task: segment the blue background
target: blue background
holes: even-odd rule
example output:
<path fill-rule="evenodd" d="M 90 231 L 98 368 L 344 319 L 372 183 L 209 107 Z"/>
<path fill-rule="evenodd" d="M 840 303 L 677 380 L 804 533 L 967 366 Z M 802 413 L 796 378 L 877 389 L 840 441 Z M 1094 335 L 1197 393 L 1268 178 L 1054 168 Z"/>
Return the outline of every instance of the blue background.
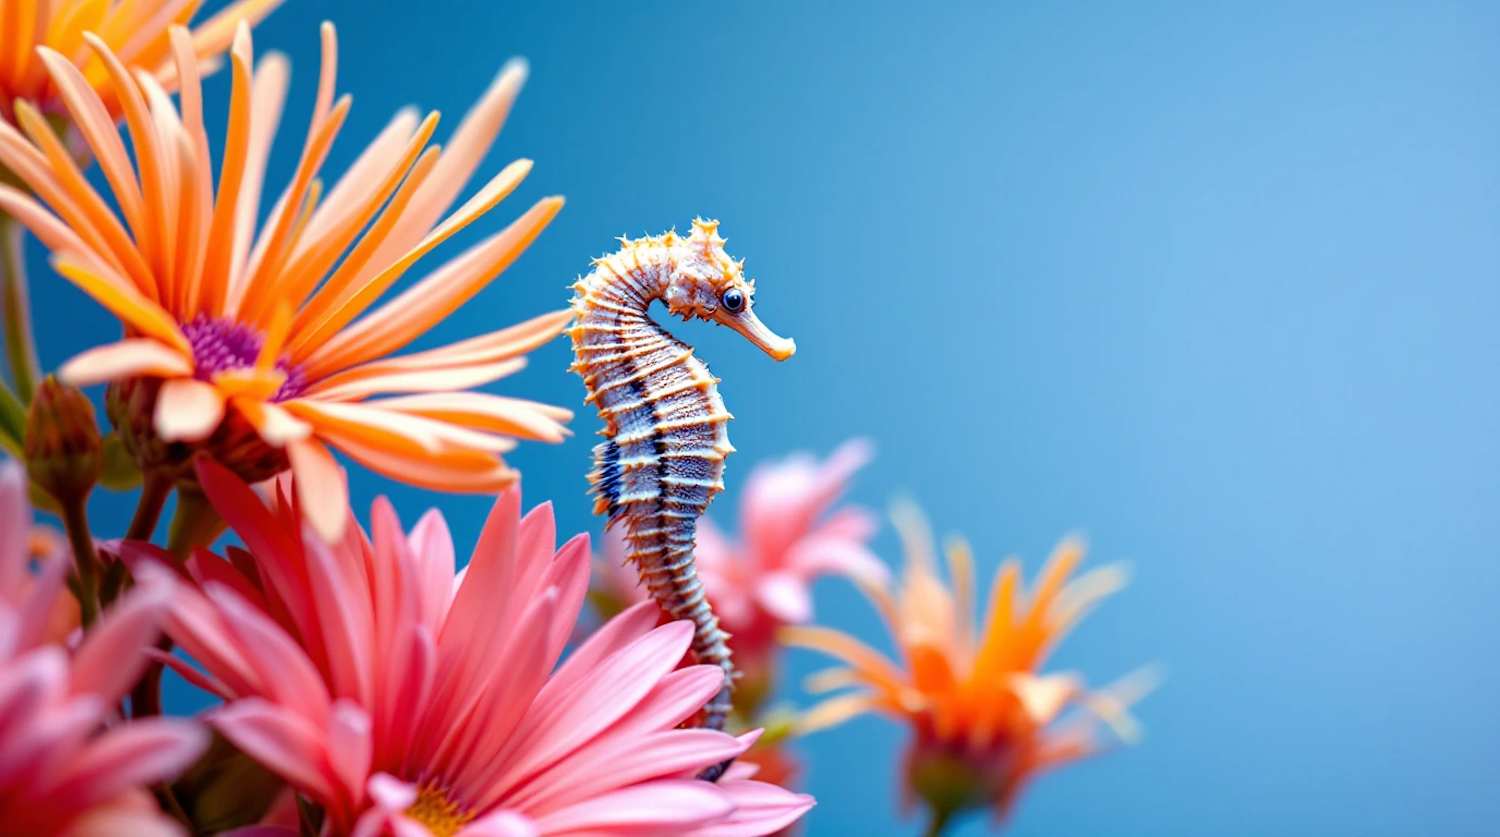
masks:
<path fill-rule="evenodd" d="M 347 0 L 291 0 L 255 33 L 257 48 L 288 51 L 297 71 L 270 183 L 288 179 L 311 103 L 319 20 L 340 25 L 340 84 L 356 105 L 326 171 L 338 173 L 401 104 L 442 109 L 450 127 L 509 55 L 529 56 L 534 74 L 482 176 L 520 155 L 538 160 L 529 182 L 459 247 L 551 192 L 569 196 L 561 216 L 514 268 L 420 345 L 470 336 L 566 304 L 567 284 L 622 233 L 645 234 L 713 215 L 759 284 L 758 310 L 771 327 L 798 339 L 798 356 L 779 366 L 724 329 L 675 325 L 722 378 L 737 447 L 717 518 L 731 523 L 737 490 L 753 463 L 803 447 L 823 453 L 855 433 L 876 438 L 880 457 L 860 476 L 853 498 L 881 507 L 897 489 L 915 493 L 941 529 L 966 532 L 987 576 L 1005 553 L 1024 555 L 1030 573 L 1064 532 L 1086 530 L 1098 560 L 1130 559 L 1136 580 L 1071 637 L 1054 662 L 1103 682 L 1150 660 L 1166 664 L 1169 681 L 1139 708 L 1148 733 L 1140 746 L 1044 779 L 1024 798 L 1011 833 L 1097 835 L 1491 834 L 1500 831 L 1497 513 L 1500 502 L 1500 99 L 1500 7 L 1493 4 L 1262 3 L 1008 4 L 581 4 L 430 0 L 414 6 Z M 894 758 L 903 733 L 881 719 L 863 719 L 809 740 L 812 834 L 916 834 L 919 821 L 896 819 Z M 595 416 L 581 412 L 568 445 L 519 450 L 528 501 L 554 500 L 564 530 L 598 530 L 583 494 Z M 43 355 L 49 366 L 116 333 L 111 317 L 48 271 L 37 247 L 30 254 Z M 356 506 L 390 492 L 408 523 L 439 503 L 466 553 L 489 501 L 424 494 L 354 471 Z M 560 339 L 499 390 L 580 408 L 583 392 Z M 816 588 L 821 620 L 884 644 L 876 619 L 843 581 L 825 581 Z M 94 507 L 101 535 L 123 530 L 130 502 L 105 496 Z M 222 126 L 228 78 L 209 84 L 213 116 Z M 894 537 L 883 531 L 877 547 L 894 560 Z M 797 654 L 793 674 L 822 662 Z"/>

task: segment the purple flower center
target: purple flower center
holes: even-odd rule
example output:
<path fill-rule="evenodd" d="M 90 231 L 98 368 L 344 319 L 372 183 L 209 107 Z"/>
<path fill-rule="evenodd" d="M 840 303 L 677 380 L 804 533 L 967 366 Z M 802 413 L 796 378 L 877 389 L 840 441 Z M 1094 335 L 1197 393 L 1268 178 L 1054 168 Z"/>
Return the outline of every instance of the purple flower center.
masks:
<path fill-rule="evenodd" d="M 250 326 L 227 320 L 210 319 L 201 315 L 182 325 L 182 331 L 192 347 L 196 379 L 211 383 L 216 374 L 234 370 L 253 368 L 264 342 L 264 337 Z M 296 397 L 306 389 L 307 383 L 305 372 L 283 357 L 277 360 L 275 369 L 286 375 L 284 382 L 269 400 L 277 402 Z"/>

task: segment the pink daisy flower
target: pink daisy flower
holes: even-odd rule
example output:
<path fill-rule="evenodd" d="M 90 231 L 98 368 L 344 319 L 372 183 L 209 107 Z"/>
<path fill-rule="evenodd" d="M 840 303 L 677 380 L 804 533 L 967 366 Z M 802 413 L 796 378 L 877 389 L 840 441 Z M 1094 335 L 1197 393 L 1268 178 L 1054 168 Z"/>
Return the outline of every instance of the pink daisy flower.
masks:
<path fill-rule="evenodd" d="M 178 598 L 166 630 L 209 674 L 177 670 L 229 701 L 208 718 L 216 729 L 324 809 L 328 836 L 479 837 L 576 834 L 767 835 L 796 820 L 813 804 L 810 798 L 746 778 L 744 769 L 715 785 L 690 778 L 703 768 L 743 753 L 756 737 L 677 727 L 693 716 L 718 689 L 722 674 L 711 665 L 676 669 L 691 641 L 691 623 L 657 626 L 655 605 L 632 608 L 609 622 L 557 666 L 587 588 L 589 551 L 586 535 L 555 548 L 555 525 L 549 504 L 521 516 L 519 491 L 510 489 L 497 500 L 467 569 L 455 576 L 454 548 L 443 517 L 434 510 L 406 534 L 388 501 L 375 502 L 371 538 L 351 524 L 342 540 L 328 546 L 302 525 L 285 480 L 275 483 L 269 505 L 222 467 L 204 461 L 198 475 L 210 498 L 248 547 L 229 550 L 228 562 L 200 550 L 182 570 L 201 584 Z M 132 546 L 128 557 L 150 576 L 149 547 Z"/>
<path fill-rule="evenodd" d="M 184 833 L 173 821 L 162 816 L 145 787 L 177 775 L 208 743 L 204 730 L 187 720 L 149 719 L 111 727 L 118 703 L 146 666 L 145 647 L 152 642 L 173 594 L 170 580 L 141 584 L 106 613 L 74 650 L 49 640 L 52 618 L 62 596 L 66 562 L 49 561 L 34 575 L 31 569 L 26 476 L 15 463 L 0 463 L 0 825 L 5 833 L 39 837 L 130 834 L 151 837 Z"/>

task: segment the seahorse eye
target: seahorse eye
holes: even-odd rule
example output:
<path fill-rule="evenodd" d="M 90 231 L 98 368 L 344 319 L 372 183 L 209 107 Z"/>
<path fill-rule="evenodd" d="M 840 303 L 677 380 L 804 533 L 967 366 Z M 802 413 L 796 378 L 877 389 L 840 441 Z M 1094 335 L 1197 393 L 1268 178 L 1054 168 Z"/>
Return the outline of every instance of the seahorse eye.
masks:
<path fill-rule="evenodd" d="M 727 310 L 732 313 L 738 313 L 743 310 L 745 303 L 745 298 L 742 292 L 734 287 L 724 292 L 721 298 L 722 303 Z"/>

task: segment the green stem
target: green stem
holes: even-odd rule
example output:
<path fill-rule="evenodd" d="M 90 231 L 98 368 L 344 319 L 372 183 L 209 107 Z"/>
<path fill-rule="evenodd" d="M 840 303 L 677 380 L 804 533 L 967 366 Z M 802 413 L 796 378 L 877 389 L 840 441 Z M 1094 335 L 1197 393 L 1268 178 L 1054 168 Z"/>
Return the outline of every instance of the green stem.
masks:
<path fill-rule="evenodd" d="M 17 395 L 23 403 L 29 404 L 33 396 L 40 374 L 31 322 L 29 296 L 24 267 L 21 225 L 7 215 L 0 214 L 0 320 L 3 320 L 5 351 Z"/>
<path fill-rule="evenodd" d="M 62 517 L 73 553 L 78 582 L 77 589 L 82 625 L 86 629 L 98 619 L 100 605 L 99 560 L 87 522 L 86 497 L 63 504 Z"/>
<path fill-rule="evenodd" d="M 951 811 L 934 811 L 933 816 L 928 826 L 924 832 L 924 837 L 939 837 L 943 833 L 951 819 Z"/>
<path fill-rule="evenodd" d="M 19 460 L 24 456 L 24 442 L 27 417 L 27 408 L 4 381 L 0 379 L 0 448 Z"/>
<path fill-rule="evenodd" d="M 225 522 L 212 506 L 202 491 L 185 486 L 179 486 L 177 506 L 169 529 L 167 550 L 185 561 L 194 548 L 211 545 L 224 530 Z"/>
<path fill-rule="evenodd" d="M 173 481 L 169 476 L 148 472 L 145 477 L 141 493 L 134 516 L 125 536 L 126 540 L 149 541 L 155 531 L 166 501 L 173 488 Z"/>
<path fill-rule="evenodd" d="M 212 543 L 223 530 L 224 522 L 201 491 L 179 488 L 177 505 L 169 529 L 168 550 L 180 559 L 185 559 L 194 548 Z M 164 667 L 160 662 L 151 661 L 131 692 L 132 716 L 137 718 L 159 715 L 161 711 L 161 679 Z M 147 492 L 154 491 L 166 497 L 159 484 L 160 477 L 152 476 L 147 478 L 142 500 L 143 506 Z M 173 642 L 164 635 L 156 645 L 163 653 L 171 653 Z M 149 527 L 154 530 L 155 518 Z M 167 481 L 167 492 L 172 484 Z"/>

